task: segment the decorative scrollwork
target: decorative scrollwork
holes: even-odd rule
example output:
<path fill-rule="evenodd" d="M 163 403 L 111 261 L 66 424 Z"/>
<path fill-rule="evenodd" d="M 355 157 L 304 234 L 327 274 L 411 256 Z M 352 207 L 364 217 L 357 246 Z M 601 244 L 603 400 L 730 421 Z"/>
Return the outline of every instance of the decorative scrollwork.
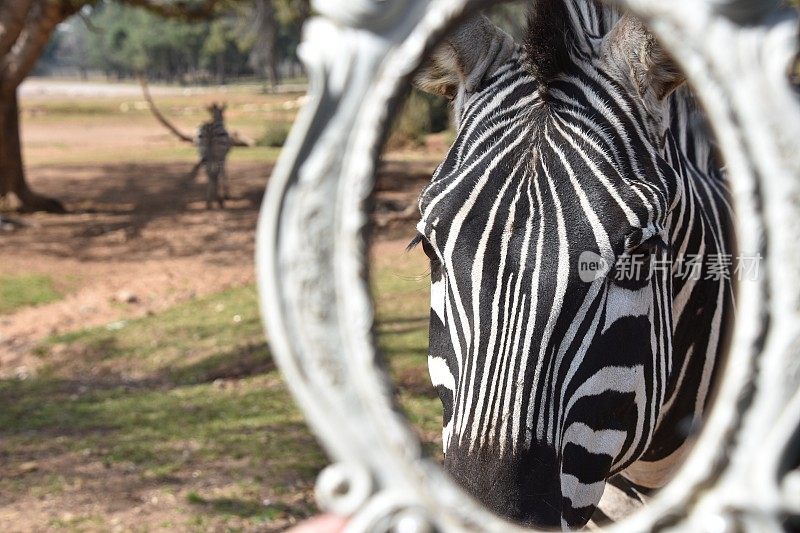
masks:
<path fill-rule="evenodd" d="M 338 463 L 329 466 L 321 472 L 317 481 L 315 493 L 317 500 L 322 507 L 334 513 L 344 516 L 352 515 L 364 505 L 372 494 L 373 490 L 373 481 L 370 473 L 361 465 L 356 464 L 352 465 Z"/>
<path fill-rule="evenodd" d="M 389 382 L 379 362 L 372 334 L 373 312 L 366 281 L 365 204 L 374 183 L 375 162 L 388 119 L 411 73 L 449 25 L 465 12 L 490 3 L 470 0 L 317 0 L 314 8 L 323 16 L 308 23 L 301 52 L 311 78 L 310 99 L 298 119 L 270 183 L 262 210 L 257 239 L 260 296 L 274 352 L 295 396 L 329 453 L 338 463 L 323 472 L 316 491 L 322 507 L 352 516 L 351 531 L 517 531 L 516 527 L 495 518 L 466 496 L 435 463 L 423 457 L 417 438 L 392 406 Z M 785 517 L 800 514 L 800 473 L 786 470 L 785 455 L 797 442 L 800 421 L 800 128 L 800 104 L 785 75 L 796 53 L 796 20 L 765 15 L 776 1 L 734 0 L 629 0 L 618 3 L 643 17 L 684 70 L 705 107 L 726 161 L 735 203 L 739 249 L 764 257 L 761 277 L 739 283 L 737 326 L 718 398 L 697 445 L 677 477 L 643 510 L 610 529 L 623 532 L 675 529 L 687 531 L 779 531 Z"/>

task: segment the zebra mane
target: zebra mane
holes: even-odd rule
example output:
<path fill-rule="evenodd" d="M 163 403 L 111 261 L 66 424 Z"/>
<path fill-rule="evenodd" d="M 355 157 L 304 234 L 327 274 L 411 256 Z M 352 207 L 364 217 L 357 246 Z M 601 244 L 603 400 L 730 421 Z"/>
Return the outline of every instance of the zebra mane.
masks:
<path fill-rule="evenodd" d="M 570 68 L 576 55 L 592 56 L 596 53 L 603 38 L 614 26 L 619 18 L 619 13 L 613 8 L 593 0 L 533 0 L 528 12 L 528 24 L 524 43 L 529 70 L 545 90 L 553 80 Z"/>
<path fill-rule="evenodd" d="M 529 69 L 534 78 L 543 86 L 547 87 L 551 81 L 568 68 L 572 61 L 570 50 L 574 41 L 574 35 L 563 0 L 537 0 L 532 3 L 528 13 L 528 25 L 525 42 L 525 48 Z"/>

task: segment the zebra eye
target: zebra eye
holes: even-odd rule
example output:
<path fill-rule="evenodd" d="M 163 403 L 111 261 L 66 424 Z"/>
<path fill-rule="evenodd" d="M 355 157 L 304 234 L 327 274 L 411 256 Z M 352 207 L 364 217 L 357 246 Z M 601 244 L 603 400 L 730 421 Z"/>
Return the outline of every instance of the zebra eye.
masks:
<path fill-rule="evenodd" d="M 632 290 L 641 288 L 653 278 L 655 268 L 664 269 L 664 264 L 655 262 L 663 259 L 669 247 L 657 233 L 649 238 L 634 245 L 627 247 L 627 251 L 618 258 L 610 278 L 613 283 Z"/>
<path fill-rule="evenodd" d="M 669 247 L 663 240 L 660 235 L 656 234 L 635 246 L 632 247 L 627 254 L 633 256 L 649 256 L 664 250 Z"/>
<path fill-rule="evenodd" d="M 432 263 L 439 263 L 439 259 L 438 255 L 433 247 L 428 240 L 421 233 L 417 233 L 417 234 L 412 240 L 407 247 L 406 250 L 409 251 L 415 248 L 420 243 L 425 254 Z"/>

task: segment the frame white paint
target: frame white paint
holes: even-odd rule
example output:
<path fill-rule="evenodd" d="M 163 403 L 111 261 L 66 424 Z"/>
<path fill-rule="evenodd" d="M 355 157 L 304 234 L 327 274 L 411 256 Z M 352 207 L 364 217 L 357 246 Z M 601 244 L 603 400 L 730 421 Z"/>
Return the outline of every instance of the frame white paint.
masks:
<path fill-rule="evenodd" d="M 516 527 L 491 515 L 453 483 L 435 462 L 424 457 L 415 434 L 392 406 L 390 381 L 380 365 L 372 331 L 374 313 L 367 284 L 365 203 L 372 189 L 381 138 L 414 69 L 457 17 L 492 3 L 486 0 L 317 0 L 313 5 L 319 16 L 306 24 L 301 52 L 310 77 L 309 101 L 300 114 L 271 179 L 262 209 L 257 236 L 257 260 L 260 297 L 274 355 L 308 421 L 335 462 L 318 479 L 318 498 L 323 508 L 352 517 L 349 531 L 518 531 Z M 736 227 L 740 252 L 763 255 L 760 278 L 740 282 L 737 288 L 737 325 L 720 392 L 697 445 L 677 477 L 646 507 L 608 531 L 779 531 L 785 514 L 800 514 L 800 473 L 781 477 L 781 461 L 790 446 L 800 446 L 800 282 L 800 105 L 785 76 L 797 44 L 796 20 L 763 17 L 775 0 L 629 0 L 618 3 L 644 17 L 685 71 L 705 107 L 726 160 L 737 213 Z"/>

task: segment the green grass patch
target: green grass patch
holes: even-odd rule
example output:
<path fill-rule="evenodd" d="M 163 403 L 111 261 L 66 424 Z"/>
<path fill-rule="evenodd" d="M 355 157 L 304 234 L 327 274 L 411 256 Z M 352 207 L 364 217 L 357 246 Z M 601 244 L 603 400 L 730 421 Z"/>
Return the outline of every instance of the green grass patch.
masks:
<path fill-rule="evenodd" d="M 178 486 L 208 478 L 258 488 L 240 493 L 204 496 L 192 502 L 186 521 L 218 524 L 233 520 L 253 525 L 288 516 L 302 518 L 311 512 L 310 504 L 286 507 L 278 500 L 273 507 L 260 504 L 266 494 L 285 494 L 297 486 L 310 487 L 326 460 L 274 366 L 258 315 L 255 288 L 249 285 L 190 302 L 152 316 L 50 337 L 37 350 L 47 366 L 34 377 L 24 380 L 9 379 L 0 382 L 0 433 L 6 466 L 12 471 L 31 461 L 44 461 L 53 456 L 73 461 L 105 464 L 109 476 L 133 471 L 143 485 Z M 0 497 L 7 501 L 23 495 L 54 494 L 53 478 L 36 470 L 21 479 L 11 476 L 0 480 Z M 67 487 L 91 483 L 77 469 L 61 466 L 60 486 Z"/>
<path fill-rule="evenodd" d="M 263 336 L 254 288 L 250 286 L 231 290 L 176 306 L 160 314 L 129 321 L 116 321 L 103 326 L 84 329 L 50 337 L 42 345 L 39 350 L 45 358 L 54 345 L 66 345 L 69 350 L 78 353 L 83 364 L 91 364 L 94 371 L 110 374 L 124 372 L 130 375 L 160 379 L 179 384 L 194 383 L 255 372 L 271 362 Z M 74 360 L 70 357 L 61 374 L 74 372 Z"/>
<path fill-rule="evenodd" d="M 274 147 L 282 147 L 288 137 L 291 128 L 291 124 L 286 122 L 272 121 L 271 120 L 265 128 L 263 133 L 257 141 L 257 146 Z"/>
<path fill-rule="evenodd" d="M 275 372 L 260 376 L 244 379 L 234 387 L 223 389 L 214 384 L 140 390 L 121 385 L 80 394 L 61 380 L 41 380 L 34 386 L 14 386 L 8 383 L 0 387 L 0 395 L 4 400 L 25 397 L 0 416 L 5 446 L 14 449 L 34 447 L 43 452 L 81 452 L 87 449 L 103 462 L 130 465 L 140 472 L 142 479 L 164 479 L 197 465 L 227 463 L 235 465 L 241 460 L 276 479 L 290 480 L 299 476 L 311 480 L 311 474 L 324 464 L 321 451 L 306 430 L 300 413 L 288 399 L 287 392 Z M 32 437 L 37 434 L 49 436 L 54 442 L 36 442 Z"/>
<path fill-rule="evenodd" d="M 192 491 L 187 494 L 187 502 L 195 506 L 198 506 L 212 512 L 224 515 L 253 519 L 258 523 L 269 522 L 274 520 L 286 512 L 287 507 L 278 505 L 266 505 L 262 502 L 240 498 L 223 497 L 217 498 L 206 498 L 200 495 L 196 492 Z"/>
<path fill-rule="evenodd" d="M 180 498 L 175 504 L 183 510 L 177 528 L 254 528 L 290 517 L 302 518 L 315 512 L 311 500 L 297 500 L 298 491 L 308 495 L 319 470 L 328 462 L 294 403 L 274 364 L 262 331 L 254 286 L 244 286 L 182 304 L 158 314 L 52 336 L 36 348 L 45 366 L 34 378 L 0 380 L 0 439 L 3 443 L 5 467 L 11 472 L 22 471 L 26 462 L 60 458 L 58 476 L 37 467 L 21 477 L 12 475 L 0 479 L 0 498 L 10 502 L 22 496 L 59 495 L 91 483 L 93 474 L 83 477 L 81 463 L 102 463 L 108 477 L 132 472 L 142 486 L 166 487 Z M 424 256 L 413 253 L 380 259 L 371 282 L 377 299 L 379 342 L 399 387 L 398 400 L 435 455 L 441 426 L 441 407 L 429 384 L 426 370 L 428 298 Z M 49 527 L 73 527 L 65 522 Z"/>
<path fill-rule="evenodd" d="M 419 434 L 428 453 L 441 458 L 441 440 L 442 406 L 430 382 L 427 370 L 430 277 L 428 262 L 421 250 L 404 251 L 397 249 L 388 257 L 376 258 L 377 266 L 373 269 L 371 283 L 376 307 L 378 344 L 389 365 L 390 371 L 397 385 L 399 404 Z"/>
<path fill-rule="evenodd" d="M 25 274 L 21 275 L 0 275 L 0 314 L 10 313 L 20 308 L 48 303 L 60 299 L 64 296 L 57 290 L 53 281 L 49 276 L 37 274 Z"/>
<path fill-rule="evenodd" d="M 417 90 L 413 90 L 403 105 L 394 125 L 393 123 L 389 145 L 406 145 L 423 146 L 428 134 L 445 130 L 449 124 L 449 106 L 444 98 L 431 95 Z"/>

